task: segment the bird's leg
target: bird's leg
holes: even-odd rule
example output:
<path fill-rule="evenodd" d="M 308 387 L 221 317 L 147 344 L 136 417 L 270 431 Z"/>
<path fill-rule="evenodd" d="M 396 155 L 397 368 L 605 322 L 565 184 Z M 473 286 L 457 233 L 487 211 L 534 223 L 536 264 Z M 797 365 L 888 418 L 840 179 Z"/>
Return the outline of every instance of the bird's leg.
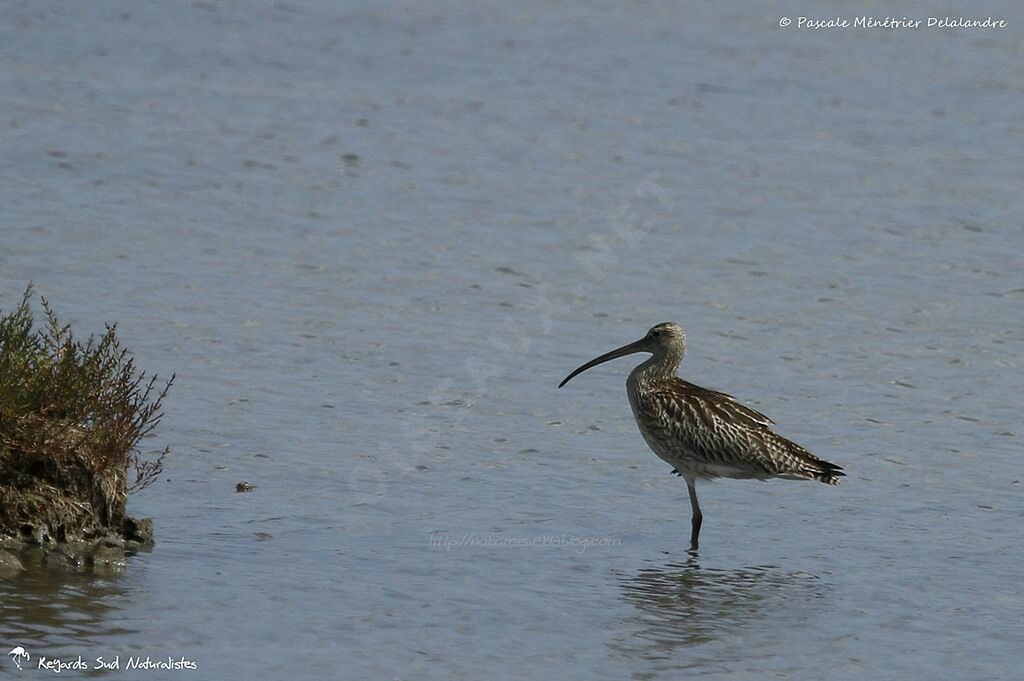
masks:
<path fill-rule="evenodd" d="M 691 550 L 698 550 L 698 540 L 702 522 L 702 515 L 697 496 L 695 486 L 695 481 L 687 477 L 687 484 L 692 512 L 691 525 L 692 529 L 691 534 Z"/>

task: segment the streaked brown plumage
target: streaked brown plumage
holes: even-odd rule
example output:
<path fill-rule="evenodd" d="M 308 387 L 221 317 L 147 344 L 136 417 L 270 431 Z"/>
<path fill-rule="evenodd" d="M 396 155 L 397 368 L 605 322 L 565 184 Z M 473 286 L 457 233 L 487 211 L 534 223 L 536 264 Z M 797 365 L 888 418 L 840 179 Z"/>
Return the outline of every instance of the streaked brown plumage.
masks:
<path fill-rule="evenodd" d="M 748 479 L 811 479 L 835 486 L 844 474 L 841 467 L 823 460 L 772 430 L 773 421 L 763 414 L 739 403 L 730 395 L 701 387 L 675 376 L 686 349 L 685 331 L 675 323 L 663 323 L 652 328 L 644 338 L 598 357 L 576 369 L 560 383 L 560 388 L 579 373 L 609 360 L 638 352 L 651 352 L 651 357 L 633 370 L 627 380 L 628 398 L 641 434 L 654 453 L 673 467 L 674 472 L 686 479 L 693 513 L 691 547 L 696 550 L 702 518 L 695 490 L 695 480 L 722 477 Z"/>

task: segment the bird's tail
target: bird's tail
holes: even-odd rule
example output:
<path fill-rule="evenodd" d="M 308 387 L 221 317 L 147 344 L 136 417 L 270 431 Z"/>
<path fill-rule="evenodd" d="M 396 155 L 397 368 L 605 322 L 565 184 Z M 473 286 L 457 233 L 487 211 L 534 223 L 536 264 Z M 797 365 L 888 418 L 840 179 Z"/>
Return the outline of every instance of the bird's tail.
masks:
<path fill-rule="evenodd" d="M 841 477 L 845 476 L 842 466 L 821 459 L 802 447 L 787 440 L 789 447 L 789 452 L 796 460 L 797 474 L 802 477 L 819 481 L 831 485 L 838 485 Z"/>
<path fill-rule="evenodd" d="M 841 466 L 820 459 L 816 462 L 818 465 L 818 470 L 813 473 L 813 478 L 824 483 L 831 485 L 838 485 L 841 477 L 846 477 Z"/>

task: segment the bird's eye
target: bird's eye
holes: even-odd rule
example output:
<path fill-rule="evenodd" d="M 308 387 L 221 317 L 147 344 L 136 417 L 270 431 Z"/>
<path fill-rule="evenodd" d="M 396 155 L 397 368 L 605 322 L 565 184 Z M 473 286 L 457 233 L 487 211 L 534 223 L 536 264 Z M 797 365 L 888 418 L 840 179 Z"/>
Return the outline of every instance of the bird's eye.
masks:
<path fill-rule="evenodd" d="M 652 330 L 651 332 L 651 336 L 654 337 L 656 337 L 660 335 L 660 330 Z"/>

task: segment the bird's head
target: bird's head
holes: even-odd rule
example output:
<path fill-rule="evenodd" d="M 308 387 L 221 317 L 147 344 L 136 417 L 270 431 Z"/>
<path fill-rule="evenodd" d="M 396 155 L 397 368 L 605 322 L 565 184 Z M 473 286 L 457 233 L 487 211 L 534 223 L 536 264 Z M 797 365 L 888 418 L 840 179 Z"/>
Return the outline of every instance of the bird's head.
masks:
<path fill-rule="evenodd" d="M 578 374 L 588 369 L 608 361 L 631 354 L 642 352 L 647 352 L 658 358 L 664 358 L 677 365 L 685 352 L 686 342 L 685 332 L 681 326 L 672 322 L 659 323 L 651 328 L 643 338 L 600 356 L 582 365 L 567 376 L 558 386 L 561 387 Z"/>
<path fill-rule="evenodd" d="M 686 336 L 684 329 L 679 325 L 673 322 L 666 322 L 653 326 L 642 340 L 647 344 L 643 350 L 657 355 L 660 351 L 675 351 L 681 355 L 685 352 Z"/>

